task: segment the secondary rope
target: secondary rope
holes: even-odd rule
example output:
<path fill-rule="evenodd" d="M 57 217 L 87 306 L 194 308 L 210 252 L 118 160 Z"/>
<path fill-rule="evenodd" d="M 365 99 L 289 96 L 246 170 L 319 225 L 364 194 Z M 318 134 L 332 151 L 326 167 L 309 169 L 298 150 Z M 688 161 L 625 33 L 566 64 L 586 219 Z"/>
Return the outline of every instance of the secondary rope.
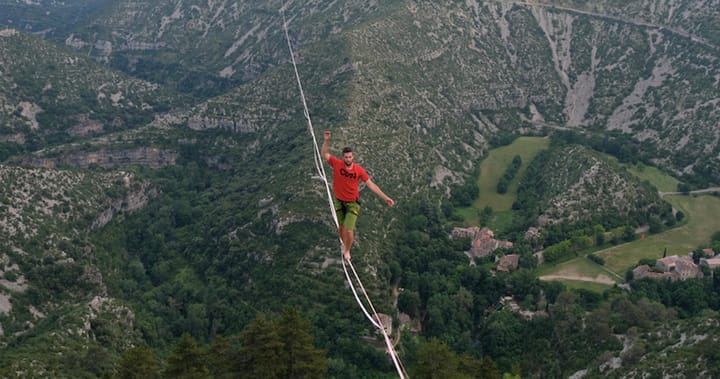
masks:
<path fill-rule="evenodd" d="M 383 325 L 354 267 L 351 262 L 344 259 L 341 248 L 341 260 L 344 272 L 354 296 L 362 311 L 371 323 L 382 332 L 387 348 L 392 360 L 401 379 L 408 377 L 405 370 Z M 325 185 L 331 215 L 337 228 L 339 229 L 339 224 L 332 199 L 332 196 L 322 160 L 322 155 L 318 146 L 311 120 L 307 104 L 295 59 L 295 55 L 290 41 L 284 9 L 280 10 L 283 21 L 283 26 L 300 95 L 309 132 L 312 138 L 314 147 L 314 162 L 319 176 L 323 181 Z M 346 267 L 350 267 L 355 279 L 369 306 L 372 311 L 372 317 L 358 295 L 352 280 Z M 340 240 L 341 245 L 342 247 L 342 240 Z"/>

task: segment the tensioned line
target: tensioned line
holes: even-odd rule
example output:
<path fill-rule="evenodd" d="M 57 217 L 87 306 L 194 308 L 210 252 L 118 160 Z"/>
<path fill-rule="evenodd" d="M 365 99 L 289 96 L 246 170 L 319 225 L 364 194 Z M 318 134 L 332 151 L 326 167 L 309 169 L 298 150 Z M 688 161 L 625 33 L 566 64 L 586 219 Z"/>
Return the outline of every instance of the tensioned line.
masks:
<path fill-rule="evenodd" d="M 407 378 L 407 375 L 390 339 L 354 267 L 350 261 L 346 261 L 343 256 L 341 251 L 341 261 L 345 275 L 354 296 L 362 311 L 371 323 L 377 328 L 381 330 L 389 353 L 401 379 Z M 325 172 L 320 151 L 317 142 L 311 120 L 304 92 L 298 71 L 294 53 L 290 40 L 283 6 L 280 11 L 282 17 L 284 30 L 299 91 L 304 111 L 304 115 L 307 122 L 307 126 L 313 141 L 314 149 L 314 161 L 318 175 L 324 182 L 330 208 L 330 212 L 337 228 L 339 228 L 339 225 L 333 202 L 329 184 Z M 351 270 L 359 288 L 364 296 L 372 312 L 372 317 L 358 295 L 347 269 L 348 265 Z"/>

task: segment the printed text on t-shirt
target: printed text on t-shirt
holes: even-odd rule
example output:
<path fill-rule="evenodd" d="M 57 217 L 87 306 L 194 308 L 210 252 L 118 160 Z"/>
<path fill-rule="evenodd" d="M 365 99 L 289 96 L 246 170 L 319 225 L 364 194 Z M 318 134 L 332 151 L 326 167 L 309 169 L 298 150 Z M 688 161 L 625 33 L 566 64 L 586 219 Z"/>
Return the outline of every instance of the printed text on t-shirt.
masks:
<path fill-rule="evenodd" d="M 340 174 L 344 176 L 352 179 L 356 179 L 357 178 L 357 174 L 356 173 L 347 171 L 345 168 L 341 168 L 340 170 Z"/>

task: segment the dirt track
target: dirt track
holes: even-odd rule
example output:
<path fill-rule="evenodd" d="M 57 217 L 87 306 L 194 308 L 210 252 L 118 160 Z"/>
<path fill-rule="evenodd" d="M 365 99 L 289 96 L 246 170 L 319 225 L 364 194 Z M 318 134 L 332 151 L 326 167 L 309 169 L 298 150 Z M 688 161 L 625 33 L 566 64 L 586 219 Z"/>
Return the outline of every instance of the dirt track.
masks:
<path fill-rule="evenodd" d="M 544 280 L 548 281 L 553 280 L 571 280 L 591 282 L 599 283 L 603 284 L 612 285 L 616 283 L 616 282 L 607 276 L 603 275 L 597 275 L 595 278 L 591 277 L 575 275 L 561 275 L 546 275 L 539 277 L 540 280 Z"/>

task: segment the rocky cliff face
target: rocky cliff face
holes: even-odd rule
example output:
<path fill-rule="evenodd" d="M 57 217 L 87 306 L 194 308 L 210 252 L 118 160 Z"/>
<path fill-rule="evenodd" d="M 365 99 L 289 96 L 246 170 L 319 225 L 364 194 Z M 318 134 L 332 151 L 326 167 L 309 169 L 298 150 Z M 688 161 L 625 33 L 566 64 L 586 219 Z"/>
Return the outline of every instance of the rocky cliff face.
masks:
<path fill-rule="evenodd" d="M 697 174 L 719 180 L 720 132 L 718 42 L 718 31 L 710 26 L 719 19 L 716 1 L 669 1 L 626 4 L 559 0 L 548 2 L 477 1 L 436 3 L 422 1 L 374 3 L 347 1 L 289 5 L 284 9 L 313 116 L 320 117 L 318 124 L 346 129 L 347 135 L 357 137 L 371 158 L 406 144 L 415 150 L 417 159 L 434 163 L 417 176 L 424 178 L 442 171 L 447 178 L 463 177 L 487 148 L 487 140 L 499 132 L 535 132 L 544 128 L 556 129 L 621 131 L 635 139 L 655 162 L 680 174 Z M 63 37 L 64 42 L 138 76 L 152 77 L 151 67 L 166 73 L 161 79 L 211 94 L 228 94 L 194 107 L 186 122 L 191 129 L 287 134 L 277 129 L 296 119 L 302 123 L 293 74 L 284 65 L 289 59 L 282 27 L 281 2 L 256 6 L 240 2 L 231 7 L 224 3 L 165 4 L 122 1 L 102 4 L 107 7 L 101 17 L 90 22 L 99 32 L 90 35 L 79 29 Z M 93 82 L 91 98 L 115 108 L 152 110 L 156 103 L 139 96 L 137 90 L 152 94 L 154 90 L 138 83 L 113 80 Z M 76 136 L 117 130 L 112 121 L 93 118 L 95 126 L 75 120 L 62 130 Z M 26 107 L 9 119 L 42 128 L 25 109 L 47 110 L 49 103 L 11 98 L 8 109 L 14 110 L 24 101 L 38 108 Z M 67 87 L 60 78 L 49 78 L 37 92 L 50 98 Z M 68 56 L 59 67 L 65 76 L 84 61 Z M 399 156 L 373 163 L 381 172 Z M 24 38 L 16 33 L 4 33 L 3 41 Z M 3 133 L 7 139 L 18 140 L 15 133 Z M 399 186 L 418 188 L 414 183 L 395 183 Z M 12 76 L 16 75 L 13 61 L 8 61 Z M 166 62 L 167 53 L 176 58 L 173 62 Z M 14 55 L 10 47 L 3 56 Z"/>
<path fill-rule="evenodd" d="M 173 150 L 148 147 L 146 148 L 141 148 L 122 150 L 105 150 L 94 152 L 76 152 L 65 154 L 55 158 L 41 157 L 29 157 L 22 162 L 32 166 L 47 168 L 53 168 L 67 166 L 87 168 L 87 167 L 96 166 L 104 168 L 114 168 L 132 165 L 138 165 L 158 168 L 175 165 L 178 156 L 177 152 Z"/>
<path fill-rule="evenodd" d="M 96 136 L 136 128 L 152 120 L 154 114 L 160 109 L 170 109 L 174 102 L 182 103 L 183 96 L 178 96 L 155 84 L 128 76 L 103 66 L 83 56 L 54 45 L 35 36 L 12 29 L 0 31 L 0 121 L 0 139 L 24 145 L 29 141 L 33 149 L 71 142 L 91 135 Z"/>
<path fill-rule="evenodd" d="M 0 234 L 8 246 L 21 248 L 31 240 L 50 231 L 58 233 L 45 241 L 51 245 L 63 239 L 81 234 L 88 228 L 96 227 L 103 223 L 85 221 L 97 218 L 108 221 L 109 217 L 95 217 L 97 215 L 136 210 L 144 205 L 157 192 L 149 183 L 138 181 L 133 174 L 121 171 L 105 173 L 94 173 L 75 170 L 67 170 L 40 168 L 25 168 L 0 165 L 0 179 L 3 184 L 0 188 L 2 219 L 0 219 Z"/>
<path fill-rule="evenodd" d="M 541 133 L 563 130 L 592 133 L 620 132 L 635 141 L 644 156 L 678 174 L 693 174 L 720 180 L 720 131 L 720 108 L 715 106 L 720 99 L 720 60 L 710 34 L 691 28 L 668 27 L 648 8 L 630 17 L 607 3 L 604 10 L 555 6 L 551 3 L 484 2 L 476 1 L 461 3 L 407 2 L 326 42 L 327 49 L 310 48 L 298 51 L 299 68 L 316 126 L 333 129 L 339 140 L 356 146 L 379 177 L 390 178 L 394 187 L 409 193 L 443 187 L 464 177 L 488 149 L 488 140 L 501 133 Z M 272 70 L 251 83 L 194 108 L 192 128 L 216 128 L 262 134 L 266 144 L 298 130 L 304 119 L 290 69 Z M 657 6 L 689 21 L 686 2 L 667 2 Z M 297 130 L 287 126 L 295 121 Z M 408 175 L 392 175 L 399 170 Z M 701 2 L 695 7 L 712 6 Z"/>
<path fill-rule="evenodd" d="M 89 225 L 88 229 L 93 230 L 100 229 L 111 221 L 116 214 L 123 213 L 132 212 L 142 208 L 153 198 L 159 195 L 159 191 L 148 182 L 133 183 L 129 176 L 123 179 L 123 185 L 126 190 L 126 194 L 123 198 L 114 200 L 103 210 L 99 213 L 94 221 Z"/>

